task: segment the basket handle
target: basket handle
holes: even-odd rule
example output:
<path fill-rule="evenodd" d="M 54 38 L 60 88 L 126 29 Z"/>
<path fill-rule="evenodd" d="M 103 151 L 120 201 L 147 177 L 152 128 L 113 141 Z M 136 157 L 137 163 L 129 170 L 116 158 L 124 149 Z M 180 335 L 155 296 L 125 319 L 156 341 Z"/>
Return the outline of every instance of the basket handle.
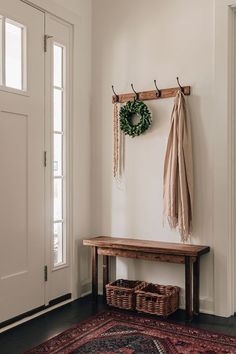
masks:
<path fill-rule="evenodd" d="M 124 296 L 125 294 L 125 292 L 121 290 L 113 290 L 113 294 L 115 294 L 119 296 Z"/>
<path fill-rule="evenodd" d="M 145 296 L 145 298 L 146 301 L 151 301 L 156 302 L 157 301 L 157 297 L 156 296 L 152 296 L 149 295 Z"/>

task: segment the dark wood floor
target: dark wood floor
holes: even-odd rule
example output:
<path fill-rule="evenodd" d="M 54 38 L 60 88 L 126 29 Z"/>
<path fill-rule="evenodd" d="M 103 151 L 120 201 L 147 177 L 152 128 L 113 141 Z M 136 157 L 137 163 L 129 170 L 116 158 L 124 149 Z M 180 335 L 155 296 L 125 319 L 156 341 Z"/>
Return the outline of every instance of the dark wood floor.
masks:
<path fill-rule="evenodd" d="M 21 354 L 25 351 L 41 343 L 67 329 L 101 310 L 107 309 L 100 297 L 96 306 L 92 301 L 91 296 L 87 296 L 48 313 L 19 326 L 1 334 L 0 335 L 0 354 Z M 210 330 L 236 336 L 236 317 L 225 318 L 201 314 L 198 319 L 193 320 L 191 326 Z M 180 310 L 170 317 L 170 320 L 179 323 L 185 324 L 185 320 L 184 311 Z"/>

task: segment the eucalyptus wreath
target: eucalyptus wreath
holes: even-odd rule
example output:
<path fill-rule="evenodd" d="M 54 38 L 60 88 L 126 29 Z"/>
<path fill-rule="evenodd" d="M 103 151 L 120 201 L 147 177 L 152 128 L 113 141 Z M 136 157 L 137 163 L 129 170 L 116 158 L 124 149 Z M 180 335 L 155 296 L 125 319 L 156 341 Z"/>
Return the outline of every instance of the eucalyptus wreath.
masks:
<path fill-rule="evenodd" d="M 135 101 L 128 101 L 125 105 L 121 107 L 120 112 L 120 129 L 127 135 L 129 135 L 133 137 L 138 136 L 146 131 L 149 127 L 151 123 L 151 114 L 147 106 L 144 102 L 137 100 L 133 100 Z M 135 115 L 139 117 L 141 119 L 140 120 L 137 124 L 133 124 L 133 118 Z"/>

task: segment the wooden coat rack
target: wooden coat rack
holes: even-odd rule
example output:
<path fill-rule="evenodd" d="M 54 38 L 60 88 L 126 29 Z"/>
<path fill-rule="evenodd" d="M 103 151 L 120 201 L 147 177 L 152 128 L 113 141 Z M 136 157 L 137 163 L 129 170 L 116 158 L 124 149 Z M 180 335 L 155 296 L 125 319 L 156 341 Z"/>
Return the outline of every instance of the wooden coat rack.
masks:
<path fill-rule="evenodd" d="M 120 94 L 116 94 L 115 90 L 113 85 L 112 88 L 114 94 L 112 97 L 112 103 L 123 103 L 127 102 L 136 98 L 137 99 L 141 101 L 150 100 L 160 99 L 174 97 L 176 96 L 178 90 L 182 89 L 180 90 L 185 94 L 183 95 L 189 96 L 191 92 L 191 87 L 189 86 L 182 86 L 180 85 L 178 77 L 177 78 L 178 87 L 173 88 L 159 89 L 161 90 L 158 89 L 156 84 L 156 80 L 154 80 L 154 84 L 156 88 L 155 90 L 139 92 L 135 92 L 134 88 L 132 83 L 131 86 L 133 93 Z"/>

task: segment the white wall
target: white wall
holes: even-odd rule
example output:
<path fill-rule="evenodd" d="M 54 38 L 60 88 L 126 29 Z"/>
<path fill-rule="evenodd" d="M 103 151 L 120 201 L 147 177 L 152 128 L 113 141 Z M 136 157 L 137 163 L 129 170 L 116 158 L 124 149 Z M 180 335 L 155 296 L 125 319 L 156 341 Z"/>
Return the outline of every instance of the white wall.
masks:
<path fill-rule="evenodd" d="M 213 104 L 214 88 L 214 0 L 191 1 L 187 0 L 128 0 L 94 0 L 93 4 L 92 55 L 92 197 L 92 220 L 93 234 L 119 236 L 176 242 L 180 240 L 178 233 L 170 231 L 168 224 L 163 227 L 162 210 L 162 192 L 163 162 L 170 121 L 173 99 L 149 101 L 148 105 L 153 115 L 153 127 L 144 135 L 133 139 L 126 136 L 126 163 L 124 182 L 120 185 L 114 182 L 112 176 L 112 123 L 111 85 L 114 84 L 117 91 L 121 93 L 130 92 L 130 82 L 134 83 L 135 88 L 139 91 L 154 89 L 152 80 L 157 79 L 158 87 L 163 88 L 176 86 L 175 77 L 179 76 L 182 83 L 192 87 L 192 93 L 188 100 L 191 112 L 194 158 L 195 191 L 194 196 L 194 225 L 192 243 L 214 246 L 214 216 L 212 211 L 214 204 L 214 131 L 216 127 Z M 117 277 L 135 278 L 166 284 L 177 284 L 184 288 L 184 277 L 183 266 L 177 265 L 119 259 L 117 266 Z M 213 253 L 202 258 L 201 269 L 201 310 L 210 313 L 214 313 L 214 286 Z"/>

